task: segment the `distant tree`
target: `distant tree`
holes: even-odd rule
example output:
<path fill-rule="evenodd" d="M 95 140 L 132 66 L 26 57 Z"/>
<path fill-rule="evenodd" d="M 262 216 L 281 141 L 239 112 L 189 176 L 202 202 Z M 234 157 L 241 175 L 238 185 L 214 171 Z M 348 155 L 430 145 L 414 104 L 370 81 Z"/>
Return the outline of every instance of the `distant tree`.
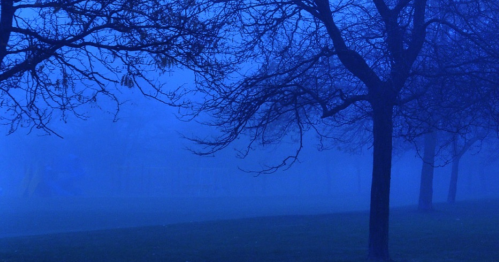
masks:
<path fill-rule="evenodd" d="M 432 210 L 433 173 L 435 166 L 445 165 L 452 162 L 454 168 L 457 168 L 456 163 L 472 144 L 478 141 L 482 141 L 494 127 L 493 120 L 488 112 L 487 106 L 493 86 L 477 79 L 473 76 L 465 75 L 464 80 L 450 74 L 452 76 L 437 80 L 439 88 L 430 88 L 428 94 L 437 91 L 439 94 L 429 94 L 431 100 L 435 100 L 438 104 L 430 105 L 422 101 L 418 102 L 418 106 L 425 104 L 425 110 L 414 109 L 423 113 L 419 117 L 421 132 L 424 136 L 422 146 L 422 155 L 423 165 L 421 175 L 419 202 L 418 210 L 425 211 Z M 437 155 L 442 160 L 438 164 L 436 159 Z M 457 169 L 452 173 L 457 175 Z M 421 98 L 426 100 L 428 95 Z"/>
<path fill-rule="evenodd" d="M 451 174 L 449 187 L 447 201 L 449 203 L 455 203 L 457 191 L 458 173 L 460 161 L 463 155 L 476 143 L 484 139 L 485 135 L 479 134 L 470 138 L 462 137 L 455 135 L 452 142 L 452 153 L 453 153 Z"/>
<path fill-rule="evenodd" d="M 449 154 L 443 164 L 451 162 L 456 156 L 451 149 L 456 137 L 461 137 L 468 141 L 471 137 L 482 140 L 485 131 L 495 127 L 493 116 L 489 110 L 498 83 L 496 75 L 499 66 L 497 52 L 497 33 L 498 23 L 489 18 L 496 16 L 498 9 L 497 3 L 492 1 L 439 1 L 429 0 L 428 13 L 433 14 L 441 23 L 437 24 L 427 32 L 427 39 L 420 55 L 419 61 L 424 61 L 425 65 L 414 70 L 415 74 L 424 76 L 423 82 L 415 83 L 426 86 L 426 91 L 423 95 L 405 105 L 402 109 L 408 131 L 404 136 L 412 141 L 417 141 L 417 137 L 424 134 L 423 163 L 421 178 L 419 202 L 419 210 L 426 211 L 432 209 L 433 174 L 436 154 Z"/>
<path fill-rule="evenodd" d="M 0 107 L 3 111 L 0 116 L 2 123 L 10 126 L 10 133 L 21 127 L 37 128 L 52 132 L 47 124 L 53 117 L 65 120 L 68 112 L 80 117 L 86 117 L 82 105 L 90 104 L 109 108 L 117 113 L 122 102 L 119 98 L 120 89 L 115 86 L 140 89 L 143 94 L 164 102 L 170 101 L 169 92 L 164 87 L 164 82 L 158 80 L 158 72 L 163 72 L 175 65 L 189 67 L 204 63 L 202 57 L 197 55 L 203 50 L 204 42 L 215 42 L 210 36 L 210 31 L 214 29 L 213 25 L 206 23 L 200 24 L 198 16 L 201 11 L 192 0 L 155 0 L 151 1 L 119 0 L 88 1 L 84 0 L 40 0 L 32 1 L 1 0 L 0 28 Z M 109 107 L 110 102 L 115 104 Z"/>
<path fill-rule="evenodd" d="M 421 180 L 418 207 L 419 211 L 429 211 L 433 210 L 433 175 L 435 167 L 440 164 L 436 164 L 436 158 L 439 154 L 443 161 L 440 165 L 444 165 L 451 163 L 452 167 L 447 202 L 454 203 L 456 198 L 459 164 L 463 155 L 468 152 L 471 147 L 478 142 L 483 142 L 487 135 L 486 131 L 483 130 L 479 132 L 468 132 L 463 134 L 455 133 L 449 133 L 433 131 L 424 135 L 424 147 L 422 161 L 423 159 L 423 165 L 421 175 Z"/>
<path fill-rule="evenodd" d="M 437 137 L 437 131 L 433 131 L 429 133 L 424 135 L 424 151 L 422 159 L 423 161 L 423 165 L 421 173 L 421 177 L 418 206 L 418 209 L 422 211 L 428 211 L 433 210 L 433 178 L 434 174 L 435 160 Z"/>
<path fill-rule="evenodd" d="M 428 119 L 439 119 L 428 127 L 431 130 L 424 134 L 423 141 L 422 157 L 423 163 L 422 169 L 418 209 L 422 211 L 432 211 L 433 177 L 434 168 L 452 163 L 451 189 L 454 193 L 449 193 L 455 200 L 455 194 L 459 161 L 472 145 L 487 138 L 494 127 L 491 122 L 493 121 L 487 111 L 487 103 L 488 97 L 480 95 L 476 100 L 467 96 L 470 93 L 453 90 L 464 95 L 460 96 L 468 101 L 460 101 L 456 107 L 456 101 L 452 102 L 452 106 L 448 108 L 445 101 L 450 101 L 443 99 L 437 111 Z M 473 85 L 480 85 L 478 81 L 471 81 L 472 83 L 467 84 L 465 89 L 474 89 Z M 449 85 L 458 85 L 457 81 L 449 81 Z M 435 160 L 439 157 L 440 161 Z"/>
<path fill-rule="evenodd" d="M 196 88 L 184 90 L 183 97 L 192 102 L 183 113 L 188 117 L 199 117 L 207 125 L 218 127 L 220 135 L 210 138 L 191 138 L 201 146 L 197 153 L 208 155 L 223 149 L 240 137 L 249 137 L 249 145 L 241 151 L 243 157 L 257 146 L 278 143 L 289 137 L 298 143 L 296 150 L 281 161 L 261 171 L 266 174 L 291 165 L 296 161 L 303 146 L 305 132 L 310 131 L 317 133 L 320 142 L 330 139 L 341 139 L 336 132 L 340 128 L 352 128 L 351 124 L 364 120 L 358 130 L 372 132 L 373 161 L 368 258 L 374 260 L 390 261 L 388 249 L 389 202 L 392 154 L 392 140 L 394 133 L 408 133 L 420 124 L 420 107 L 417 103 L 434 85 L 428 84 L 432 69 L 427 62 L 432 59 L 429 52 L 421 52 L 427 44 L 427 32 L 440 30 L 439 25 L 445 25 L 452 35 L 464 35 L 467 43 L 475 49 L 483 48 L 474 34 L 467 33 L 475 30 L 474 20 L 466 23 L 467 14 L 453 11 L 450 16 L 442 17 L 428 11 L 429 6 L 426 0 L 409 0 L 391 1 L 373 0 L 345 1 L 309 0 L 277 1 L 256 0 L 252 1 L 196 1 L 208 12 L 207 19 L 223 26 L 219 32 L 222 40 L 208 46 L 217 50 L 203 70 L 196 71 Z M 452 69 L 454 73 L 465 73 L 470 67 L 463 65 Z M 465 57 L 469 65 L 478 57 L 471 53 Z M 465 63 L 449 57 L 445 64 Z M 410 103 L 414 111 L 403 109 Z"/>

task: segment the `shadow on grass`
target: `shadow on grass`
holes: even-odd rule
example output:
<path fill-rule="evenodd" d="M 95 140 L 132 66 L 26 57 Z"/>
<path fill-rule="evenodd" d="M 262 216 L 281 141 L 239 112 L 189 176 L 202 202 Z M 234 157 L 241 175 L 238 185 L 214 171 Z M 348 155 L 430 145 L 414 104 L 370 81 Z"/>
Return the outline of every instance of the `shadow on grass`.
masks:
<path fill-rule="evenodd" d="M 285 216 L 178 224 L 172 225 L 69 233 L 0 239 L 0 262 L 57 262 L 132 261 L 136 262 L 165 261 L 193 262 L 286 261 L 365 261 L 367 249 L 368 212 L 353 212 L 349 213 L 306 216 Z M 419 213 L 412 207 L 393 209 L 391 217 L 391 252 L 395 261 L 421 262 L 466 261 L 499 261 L 499 200 L 465 201 L 454 205 L 441 204 L 436 206 L 437 211 L 429 213 Z"/>

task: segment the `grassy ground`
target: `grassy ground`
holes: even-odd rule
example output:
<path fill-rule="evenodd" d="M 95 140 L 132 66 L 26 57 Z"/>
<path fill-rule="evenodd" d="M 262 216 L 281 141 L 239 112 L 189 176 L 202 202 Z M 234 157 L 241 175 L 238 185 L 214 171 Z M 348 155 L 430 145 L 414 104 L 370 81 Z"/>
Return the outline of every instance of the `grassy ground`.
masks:
<path fill-rule="evenodd" d="M 256 261 L 365 261 L 367 242 L 368 214 L 364 212 L 351 212 L 351 213 L 306 216 L 269 217 L 210 222 L 189 223 L 161 226 L 58 234 L 0 239 L 0 262 L 67 262 L 80 261 L 84 262 L 111 261 L 121 262 L 132 261 L 138 262 L 163 261 L 195 262 L 210 261 L 216 262 L 227 261 L 231 262 Z M 452 205 L 441 204 L 436 206 L 437 211 L 429 213 L 417 213 L 414 207 L 393 209 L 391 217 L 391 255 L 397 261 L 417 262 L 484 261 L 499 261 L 499 200 L 465 201 Z"/>

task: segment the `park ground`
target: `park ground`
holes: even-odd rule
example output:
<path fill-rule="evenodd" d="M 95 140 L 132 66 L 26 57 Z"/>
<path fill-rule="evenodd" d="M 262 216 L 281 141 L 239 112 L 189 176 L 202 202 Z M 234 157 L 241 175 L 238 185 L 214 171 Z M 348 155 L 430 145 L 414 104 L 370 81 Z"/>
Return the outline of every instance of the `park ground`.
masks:
<path fill-rule="evenodd" d="M 102 230 L 80 230 L 72 232 L 48 233 L 39 232 L 35 235 L 7 236 L 0 238 L 0 262 L 40 262 L 113 261 L 120 262 L 133 261 L 137 262 L 164 261 L 195 262 L 248 261 L 365 261 L 367 245 L 368 215 L 367 211 L 350 211 L 338 213 L 300 215 L 296 214 L 204 221 L 196 221 L 150 226 L 127 227 Z M 436 203 L 434 212 L 424 213 L 417 212 L 415 206 L 397 207 L 392 209 L 391 218 L 390 246 L 392 258 L 396 261 L 406 262 L 499 261 L 499 199 L 481 199 L 483 200 L 463 201 L 453 205 Z M 42 219 L 48 220 L 51 214 L 57 214 L 57 210 L 48 211 L 32 210 L 33 214 L 46 216 Z M 102 220 L 112 221 L 117 212 L 106 213 L 103 209 L 100 215 Z M 89 219 L 81 216 L 82 222 Z"/>

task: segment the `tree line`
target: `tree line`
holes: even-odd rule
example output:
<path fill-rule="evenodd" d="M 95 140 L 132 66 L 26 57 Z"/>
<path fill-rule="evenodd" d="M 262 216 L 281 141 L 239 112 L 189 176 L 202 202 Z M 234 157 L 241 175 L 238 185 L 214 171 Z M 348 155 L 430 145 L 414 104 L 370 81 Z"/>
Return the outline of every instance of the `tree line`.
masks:
<path fill-rule="evenodd" d="M 414 143 L 424 136 L 421 208 L 431 208 L 431 185 L 437 134 L 448 134 L 439 147 L 450 147 L 457 163 L 470 144 L 497 130 L 498 20 L 499 7 L 495 0 L 466 1 L 452 0 L 350 0 L 344 1 L 310 0 L 273 1 L 265 0 L 234 1 L 230 0 L 112 1 L 54 0 L 20 1 L 1 1 L 0 34 L 0 107 L 3 111 L 1 119 L 13 133 L 20 127 L 38 128 L 57 135 L 48 125 L 53 118 L 64 118 L 68 114 L 86 118 L 82 105 L 108 106 L 111 101 L 117 114 L 122 103 L 118 95 L 121 88 L 137 88 L 144 95 L 178 108 L 181 117 L 188 120 L 197 119 L 218 131 L 218 136 L 188 138 L 200 146 L 194 151 L 201 155 L 210 155 L 227 147 L 240 137 L 248 138 L 247 146 L 238 151 L 243 158 L 255 149 L 291 138 L 297 146 L 291 154 L 257 172 L 268 173 L 287 168 L 297 161 L 304 143 L 304 134 L 311 132 L 316 135 L 319 146 L 326 148 L 338 143 L 355 146 L 367 142 L 373 147 L 373 156 L 368 255 L 369 260 L 389 261 L 389 204 L 392 154 L 395 137 Z M 158 74 L 176 68 L 192 70 L 196 84 L 177 88 L 165 86 Z"/>

